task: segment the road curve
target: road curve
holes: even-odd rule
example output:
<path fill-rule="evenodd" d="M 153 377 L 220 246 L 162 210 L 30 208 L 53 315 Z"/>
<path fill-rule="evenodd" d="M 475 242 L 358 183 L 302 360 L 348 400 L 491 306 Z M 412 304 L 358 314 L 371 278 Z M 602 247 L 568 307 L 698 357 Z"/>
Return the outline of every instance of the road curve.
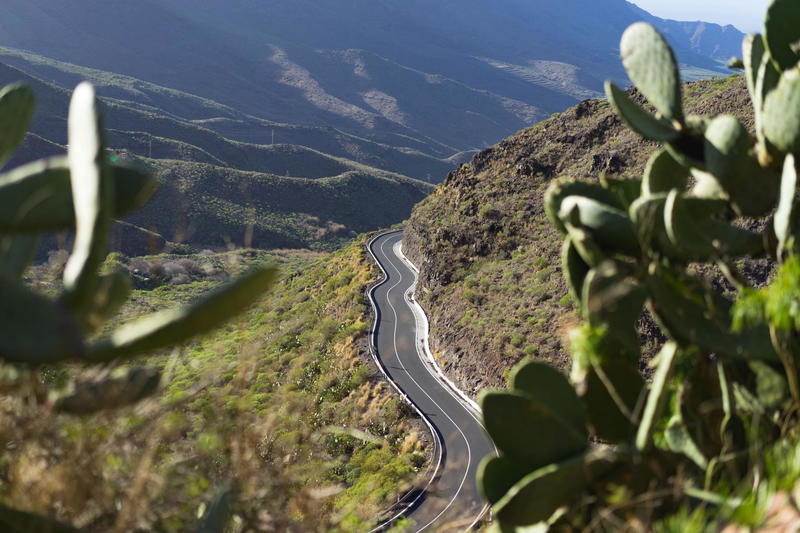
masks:
<path fill-rule="evenodd" d="M 435 447 L 427 486 L 409 494 L 397 507 L 393 516 L 372 531 L 387 530 L 396 519 L 403 517 L 413 522 L 412 532 L 452 532 L 470 530 L 488 510 L 477 488 L 476 479 L 477 468 L 482 458 L 495 451 L 487 437 L 474 409 L 437 375 L 437 371 L 426 357 L 424 347 L 427 324 L 411 300 L 417 277 L 410 264 L 405 262 L 401 249 L 402 230 L 379 235 L 369 243 L 369 250 L 385 275 L 385 279 L 368 293 L 375 308 L 376 318 L 372 338 L 372 348 L 376 361 L 391 382 L 415 408 L 428 425 L 432 433 Z"/>

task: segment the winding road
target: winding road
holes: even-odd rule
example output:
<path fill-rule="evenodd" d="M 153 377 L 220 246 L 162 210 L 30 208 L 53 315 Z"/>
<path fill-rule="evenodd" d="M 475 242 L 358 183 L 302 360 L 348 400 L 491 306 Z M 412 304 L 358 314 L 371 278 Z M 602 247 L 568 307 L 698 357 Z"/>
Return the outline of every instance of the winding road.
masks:
<path fill-rule="evenodd" d="M 369 243 L 369 250 L 385 274 L 385 279 L 370 291 L 370 297 L 375 308 L 376 318 L 372 338 L 373 356 L 390 381 L 413 406 L 428 425 L 434 440 L 433 460 L 424 487 L 411 493 L 397 505 L 394 515 L 372 531 L 388 529 L 399 517 L 410 519 L 414 525 L 409 532 L 450 532 L 470 530 L 478 523 L 488 510 L 477 488 L 476 475 L 481 458 L 496 451 L 485 434 L 475 405 L 447 382 L 433 362 L 427 344 L 427 320 L 422 309 L 412 300 L 417 277 L 414 266 L 401 254 L 402 230 L 379 235 Z"/>

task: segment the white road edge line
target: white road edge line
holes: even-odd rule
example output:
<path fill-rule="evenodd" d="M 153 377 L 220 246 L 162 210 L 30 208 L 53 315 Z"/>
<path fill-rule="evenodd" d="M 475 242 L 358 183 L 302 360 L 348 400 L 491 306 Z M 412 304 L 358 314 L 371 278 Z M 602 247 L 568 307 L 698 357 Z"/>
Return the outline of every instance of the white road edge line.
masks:
<path fill-rule="evenodd" d="M 413 284 L 409 290 L 411 296 L 410 305 L 414 314 L 420 318 L 424 328 L 424 333 L 421 334 L 424 353 L 428 363 L 434 370 L 438 378 L 442 382 L 457 395 L 460 402 L 470 408 L 475 414 L 480 415 L 481 410 L 478 404 L 473 400 L 443 373 L 435 359 L 430 348 L 429 341 L 429 334 L 430 328 L 429 321 L 425 312 L 414 296 L 417 287 L 419 270 L 407 257 L 404 253 L 402 247 L 402 241 L 396 249 L 398 256 L 412 271 L 415 275 L 415 279 Z M 482 424 L 476 417 L 477 421 Z"/>
<path fill-rule="evenodd" d="M 381 530 L 393 522 L 404 516 L 419 500 L 434 481 L 443 462 L 443 456 L 442 452 L 443 444 L 438 434 L 430 421 L 390 377 L 377 355 L 377 345 L 376 341 L 378 326 L 378 311 L 373 292 L 390 280 L 388 274 L 372 250 L 373 244 L 380 238 L 394 232 L 384 232 L 371 239 L 367 246 L 368 251 L 384 275 L 384 279 L 368 289 L 368 296 L 373 308 L 374 320 L 372 330 L 370 334 L 369 351 L 376 365 L 389 383 L 393 386 L 404 401 L 415 410 L 420 417 L 427 425 L 434 442 L 435 469 L 423 490 L 404 508 L 393 516 L 383 521 L 368 533 L 374 533 Z"/>
<path fill-rule="evenodd" d="M 408 304 L 415 318 L 416 328 L 416 352 L 429 374 L 442 384 L 444 388 L 482 428 L 484 426 L 479 418 L 481 412 L 479 406 L 445 376 L 433 357 L 429 345 L 429 322 L 423 309 L 412 296 L 417 285 L 419 269 L 402 253 L 402 242 L 398 242 L 392 249 L 396 256 L 413 272 L 414 282 L 404 295 L 404 299 Z M 374 291 L 389 280 L 388 274 L 372 250 L 373 244 L 380 238 L 403 230 L 392 230 L 377 235 L 369 241 L 367 248 L 384 275 L 384 279 L 369 289 L 368 293 L 375 315 L 375 322 L 371 335 L 370 350 L 376 363 L 387 379 L 401 395 L 421 416 L 439 445 L 443 446 L 437 433 L 428 419 L 391 379 L 376 354 L 377 314 L 377 305 L 374 299 Z M 451 506 L 462 490 L 471 465 L 471 448 L 468 440 L 461 429 L 443 409 L 428 394 L 405 368 L 397 353 L 398 361 L 417 386 L 441 411 L 453 424 L 463 437 L 468 450 L 468 461 L 464 477 L 455 496 L 437 516 L 416 532 L 423 531 L 441 517 Z M 370 533 L 378 531 L 404 515 L 419 499 L 424 494 L 424 490 L 415 499 L 396 515 L 378 525 Z M 472 529 L 483 517 L 490 508 L 487 503 L 467 529 Z M 429 487 L 435 478 L 442 463 L 442 453 L 439 449 L 439 460 L 434 474 L 428 482 L 425 489 Z M 387 297 L 388 302 L 396 317 L 398 313 Z M 396 335 L 397 321 L 395 321 L 395 335 L 394 339 L 396 352 Z M 386 294 L 399 284 L 399 282 L 389 289 Z M 421 322 L 424 326 L 424 332 L 419 326 Z M 382 243 L 381 251 L 386 254 Z M 392 265 L 399 275 L 399 270 Z M 498 449 L 494 446 L 496 454 Z"/>
<path fill-rule="evenodd" d="M 414 281 L 405 294 L 406 300 L 414 315 L 416 324 L 417 352 L 424 366 L 431 376 L 440 382 L 451 396 L 464 407 L 467 412 L 485 432 L 485 426 L 480 418 L 482 412 L 478 404 L 472 400 L 444 374 L 432 354 L 429 343 L 429 321 L 424 310 L 414 296 L 418 281 L 419 269 L 405 255 L 402 250 L 402 241 L 398 241 L 393 248 L 396 255 L 411 271 L 414 276 Z M 472 529 L 492 507 L 487 503 L 467 529 Z M 499 456 L 499 451 L 493 441 L 492 444 L 495 454 Z M 423 350 L 419 349 L 420 345 Z"/>

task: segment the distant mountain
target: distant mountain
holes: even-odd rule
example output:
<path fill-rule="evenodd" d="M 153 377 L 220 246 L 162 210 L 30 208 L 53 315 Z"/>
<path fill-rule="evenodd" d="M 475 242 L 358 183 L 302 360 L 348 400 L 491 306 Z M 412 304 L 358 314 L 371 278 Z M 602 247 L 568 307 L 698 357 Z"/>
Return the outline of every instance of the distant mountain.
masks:
<path fill-rule="evenodd" d="M 513 132 L 599 92 L 604 78 L 626 81 L 618 60 L 618 40 L 626 25 L 646 18 L 667 33 L 687 71 L 699 76 L 727 72 L 721 62 L 736 54 L 742 35 L 733 28 L 701 23 L 682 23 L 658 19 L 623 0 L 282 0 L 4 0 L 0 31 L 0 45 L 26 50 L 59 60 L 126 75 L 212 100 L 230 109 L 268 121 L 314 127 L 328 126 L 386 145 L 421 151 L 438 158 L 484 147 Z M 210 108 L 192 119 L 218 118 Z M 139 103 L 142 97 L 127 95 Z"/>
<path fill-rule="evenodd" d="M 733 25 L 724 26 L 700 21 L 688 22 L 661 19 L 653 16 L 644 10 L 633 4 L 629 4 L 636 17 L 651 23 L 666 35 L 673 42 L 685 42 L 691 50 L 699 54 L 725 63 L 732 58 L 740 56 L 743 34 Z"/>

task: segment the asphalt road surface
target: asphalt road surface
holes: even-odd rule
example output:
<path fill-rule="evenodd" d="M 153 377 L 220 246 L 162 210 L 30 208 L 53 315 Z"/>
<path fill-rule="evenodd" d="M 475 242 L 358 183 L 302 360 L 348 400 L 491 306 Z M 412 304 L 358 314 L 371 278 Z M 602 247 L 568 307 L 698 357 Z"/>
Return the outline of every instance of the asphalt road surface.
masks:
<path fill-rule="evenodd" d="M 396 508 L 394 518 L 403 517 L 411 520 L 414 525 L 408 531 L 421 532 L 450 532 L 470 530 L 487 514 L 487 507 L 477 488 L 476 475 L 480 460 L 495 451 L 479 421 L 479 415 L 444 383 L 424 354 L 421 335 L 428 329 L 420 323 L 426 319 L 413 311 L 410 294 L 416 282 L 416 274 L 403 259 L 400 249 L 402 231 L 380 235 L 369 244 L 371 253 L 384 271 L 387 278 L 370 292 L 378 316 L 373 336 L 374 352 L 379 364 L 388 377 L 412 403 L 425 420 L 432 432 L 435 444 L 433 463 L 424 482 L 428 485 L 408 495 Z M 380 525 L 376 531 L 387 528 L 392 522 Z"/>

